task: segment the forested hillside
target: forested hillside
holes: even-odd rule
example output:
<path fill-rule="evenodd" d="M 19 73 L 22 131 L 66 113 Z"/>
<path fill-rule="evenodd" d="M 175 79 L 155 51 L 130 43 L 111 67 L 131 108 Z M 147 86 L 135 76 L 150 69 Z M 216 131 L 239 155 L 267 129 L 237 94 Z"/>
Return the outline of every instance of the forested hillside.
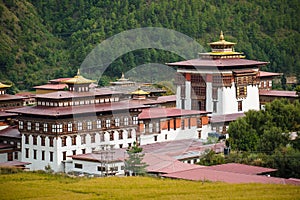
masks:
<path fill-rule="evenodd" d="M 222 29 L 227 40 L 237 42 L 236 50 L 244 52 L 249 59 L 254 59 L 271 62 L 265 70 L 300 76 L 300 16 L 298 12 L 300 8 L 299 0 L 277 0 L 273 1 L 249 0 L 238 1 L 202 0 L 100 0 L 38 0 L 0 0 L 1 27 L 0 32 L 0 64 L 1 70 L 0 81 L 11 81 L 20 89 L 29 88 L 53 78 L 65 76 L 72 76 L 83 61 L 87 54 L 100 42 L 122 31 L 142 27 L 162 27 L 172 29 L 183 33 L 190 37 L 195 39 L 209 51 L 207 43 L 218 40 L 219 33 Z M 106 74 L 112 78 L 120 76 L 121 72 L 146 63 L 161 63 L 177 61 L 179 57 L 168 52 L 152 49 L 133 51 L 122 56 L 111 65 Z"/>

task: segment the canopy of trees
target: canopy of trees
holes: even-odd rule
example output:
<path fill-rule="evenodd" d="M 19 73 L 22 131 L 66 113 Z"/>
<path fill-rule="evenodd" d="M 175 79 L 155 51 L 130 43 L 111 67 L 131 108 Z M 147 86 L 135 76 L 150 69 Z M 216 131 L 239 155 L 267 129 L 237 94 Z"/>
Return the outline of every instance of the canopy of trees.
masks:
<path fill-rule="evenodd" d="M 73 76 L 84 59 L 93 48 L 104 40 L 122 31 L 142 27 L 162 27 L 179 31 L 196 40 L 209 51 L 208 42 L 217 41 L 220 30 L 224 30 L 226 40 L 237 42 L 236 50 L 244 52 L 249 59 L 254 59 L 271 62 L 265 69 L 276 72 L 281 72 L 300 76 L 300 36 L 299 32 L 300 26 L 300 16 L 298 12 L 300 5 L 298 0 L 291 0 L 287 1 L 277 0 L 271 2 L 256 0 L 237 1 L 201 0 L 176 0 L 172 1 L 164 0 L 156 1 L 114 0 L 90 1 L 76 0 L 72 1 L 68 0 L 0 0 L 0 19 L 1 23 L 0 36 L 0 66 L 1 70 L 0 81 L 9 80 L 17 85 L 18 89 L 28 89 L 37 84 L 45 83 L 48 79 L 66 76 Z M 108 77 L 113 78 L 120 77 L 121 72 L 145 63 L 159 63 L 172 62 L 181 59 L 176 54 L 155 49 L 143 49 L 125 54 L 112 63 L 106 73 Z"/>
<path fill-rule="evenodd" d="M 292 103 L 285 99 L 276 100 L 266 105 L 265 110 L 247 112 L 245 117 L 239 119 L 229 124 L 228 132 L 230 136 L 229 140 L 231 148 L 237 152 L 240 152 L 241 156 L 232 157 L 227 161 L 243 162 L 243 163 L 259 165 L 271 167 L 278 169 L 277 175 L 284 177 L 300 177 L 300 130 L 300 104 L 298 100 Z M 291 140 L 290 135 L 293 131 L 299 134 L 295 140 Z"/>

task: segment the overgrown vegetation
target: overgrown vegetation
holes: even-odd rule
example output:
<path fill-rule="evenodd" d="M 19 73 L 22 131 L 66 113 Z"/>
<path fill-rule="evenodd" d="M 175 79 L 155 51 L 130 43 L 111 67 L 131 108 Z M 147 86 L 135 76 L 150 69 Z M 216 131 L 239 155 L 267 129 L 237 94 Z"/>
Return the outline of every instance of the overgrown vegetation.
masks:
<path fill-rule="evenodd" d="M 96 178 L 72 178 L 64 176 L 42 173 L 25 172 L 16 174 L 0 175 L 1 199 L 63 199 L 143 199 L 178 199 L 182 200 L 189 199 L 279 199 L 296 199 L 300 194 L 299 186 L 287 185 L 263 184 L 234 184 L 203 182 L 196 182 L 180 180 L 162 179 L 146 177 L 118 177 Z"/>
<path fill-rule="evenodd" d="M 298 100 L 292 103 L 285 99 L 278 99 L 266 105 L 265 110 L 255 111 L 252 110 L 246 113 L 245 117 L 239 119 L 234 122 L 230 123 L 228 131 L 230 136 L 229 140 L 232 151 L 233 150 L 237 152 L 228 157 L 224 162 L 239 162 L 247 164 L 251 164 L 269 167 L 278 169 L 277 176 L 284 177 L 293 177 L 300 178 L 300 136 L 299 138 L 300 130 L 300 104 Z M 294 140 L 289 139 L 292 132 L 298 133 L 298 137 Z M 215 155 L 209 155 L 208 160 L 216 160 Z"/>
<path fill-rule="evenodd" d="M 220 30 L 224 30 L 226 40 L 237 42 L 236 50 L 244 52 L 249 59 L 254 59 L 271 62 L 265 69 L 276 72 L 283 72 L 287 74 L 300 76 L 300 32 L 300 16 L 298 12 L 300 5 L 297 0 L 283 1 L 279 0 L 271 1 L 249 0 L 245 1 L 209 0 L 142 1 L 122 0 L 98 1 L 92 0 L 88 1 L 78 0 L 74 1 L 64 0 L 41 0 L 37 1 L 25 0 L 0 0 L 1 27 L 0 32 L 0 66 L 1 70 L 0 81 L 9 81 L 16 84 L 16 89 L 29 89 L 33 86 L 43 83 L 50 79 L 67 76 L 73 76 L 80 65 L 89 52 L 104 40 L 122 31 L 142 27 L 162 27 L 179 31 L 196 40 L 209 51 L 207 43 L 217 40 Z M 125 72 L 137 66 L 147 63 L 162 63 L 171 62 L 183 59 L 174 54 L 156 49 L 141 49 L 124 55 L 113 62 L 105 73 L 106 77 L 111 80 L 120 77 L 121 72 Z M 108 84 L 109 80 L 103 79 L 100 84 Z"/>

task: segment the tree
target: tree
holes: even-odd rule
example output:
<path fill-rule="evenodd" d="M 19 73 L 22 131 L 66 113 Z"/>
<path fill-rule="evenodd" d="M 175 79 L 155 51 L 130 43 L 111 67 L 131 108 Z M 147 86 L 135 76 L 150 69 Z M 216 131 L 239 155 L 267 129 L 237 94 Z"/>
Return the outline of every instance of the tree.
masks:
<path fill-rule="evenodd" d="M 142 162 L 144 155 L 142 152 L 143 150 L 141 147 L 137 146 L 138 145 L 134 142 L 133 146 L 127 149 L 128 159 L 125 160 L 125 171 L 128 173 L 134 175 L 132 176 L 140 175 L 144 175 L 146 174 L 146 170 L 147 164 L 143 162 Z"/>

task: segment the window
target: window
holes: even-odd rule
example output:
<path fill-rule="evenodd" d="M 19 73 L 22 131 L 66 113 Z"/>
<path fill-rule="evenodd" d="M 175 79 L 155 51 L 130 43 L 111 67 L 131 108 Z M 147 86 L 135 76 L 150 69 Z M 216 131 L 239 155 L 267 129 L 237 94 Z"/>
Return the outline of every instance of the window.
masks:
<path fill-rule="evenodd" d="M 100 133 L 100 142 L 103 141 L 105 141 L 104 133 Z"/>
<path fill-rule="evenodd" d="M 66 160 L 66 152 L 62 152 L 63 156 L 63 160 Z"/>
<path fill-rule="evenodd" d="M 32 136 L 33 141 L 33 145 L 37 145 L 37 136 Z"/>
<path fill-rule="evenodd" d="M 52 133 L 56 133 L 57 129 L 57 125 L 56 124 L 52 124 Z"/>
<path fill-rule="evenodd" d="M 50 162 L 53 162 L 53 152 L 49 152 L 49 153 L 50 159 L 49 157 Z"/>
<path fill-rule="evenodd" d="M 67 146 L 67 137 L 63 137 L 61 138 L 62 142 L 62 147 Z"/>
<path fill-rule="evenodd" d="M 42 160 L 45 160 L 45 151 L 41 151 L 41 156 Z"/>
<path fill-rule="evenodd" d="M 28 158 L 29 158 L 29 148 L 25 148 L 25 157 Z"/>
<path fill-rule="evenodd" d="M 13 153 L 12 152 L 8 152 L 7 155 L 7 161 L 13 161 Z"/>
<path fill-rule="evenodd" d="M 242 101 L 238 101 L 238 111 L 242 111 Z"/>
<path fill-rule="evenodd" d="M 199 130 L 198 133 L 198 138 L 201 139 L 201 130 Z"/>
<path fill-rule="evenodd" d="M 29 144 L 29 135 L 24 135 L 25 137 L 25 144 Z"/>
<path fill-rule="evenodd" d="M 128 131 L 128 138 L 132 138 L 132 130 L 130 128 Z"/>
<path fill-rule="evenodd" d="M 76 155 L 76 150 L 73 150 L 72 153 L 74 155 Z"/>
<path fill-rule="evenodd" d="M 106 171 L 106 168 L 102 166 L 97 166 L 97 170 L 102 172 Z"/>
<path fill-rule="evenodd" d="M 159 133 L 160 131 L 160 123 L 158 122 L 156 122 L 156 133 Z"/>
<path fill-rule="evenodd" d="M 82 122 L 78 122 L 77 124 L 78 128 L 77 126 L 78 131 L 82 130 Z"/>
<path fill-rule="evenodd" d="M 67 128 L 68 132 L 72 132 L 72 123 L 68 123 L 68 130 Z"/>
<path fill-rule="evenodd" d="M 23 129 L 24 127 L 24 122 L 23 121 L 19 121 L 19 129 Z"/>
<path fill-rule="evenodd" d="M 157 141 L 157 135 L 154 136 L 154 141 Z"/>
<path fill-rule="evenodd" d="M 52 147 L 53 147 L 53 142 L 54 138 L 53 137 L 49 137 L 49 146 Z"/>
<path fill-rule="evenodd" d="M 14 159 L 17 160 L 18 160 L 18 152 L 14 152 Z"/>
<path fill-rule="evenodd" d="M 119 148 L 123 148 L 123 144 L 119 144 Z"/>
<path fill-rule="evenodd" d="M 168 131 L 170 131 L 170 119 L 169 121 L 168 119 L 167 124 Z"/>
<path fill-rule="evenodd" d="M 133 124 L 136 125 L 138 124 L 138 117 L 137 116 L 133 116 Z"/>
<path fill-rule="evenodd" d="M 86 144 L 86 136 L 85 135 L 81 135 L 81 144 Z"/>
<path fill-rule="evenodd" d="M 37 150 L 33 150 L 33 159 L 37 159 Z"/>
<path fill-rule="evenodd" d="M 63 127 L 63 125 L 62 124 L 58 124 L 57 127 L 57 133 L 62 133 Z"/>
<path fill-rule="evenodd" d="M 131 143 L 128 143 L 128 144 L 129 149 L 132 145 Z"/>
<path fill-rule="evenodd" d="M 83 165 L 78 163 L 75 163 L 74 166 L 75 168 L 82 169 L 83 167 Z"/>
<path fill-rule="evenodd" d="M 27 130 L 31 130 L 31 122 L 27 122 Z"/>
<path fill-rule="evenodd" d="M 167 133 L 165 136 L 165 140 L 167 140 Z"/>
<path fill-rule="evenodd" d="M 183 117 L 181 120 L 181 129 L 184 130 L 185 128 L 185 122 L 184 124 L 185 119 Z"/>
<path fill-rule="evenodd" d="M 84 149 L 82 149 L 82 154 L 85 154 L 86 152 L 86 150 Z"/>
<path fill-rule="evenodd" d="M 213 112 L 217 112 L 217 101 L 214 101 L 213 104 Z"/>
<path fill-rule="evenodd" d="M 124 126 L 128 126 L 129 122 L 129 121 L 128 117 L 125 117 L 124 120 Z"/>
<path fill-rule="evenodd" d="M 191 118 L 188 118 L 188 129 L 192 128 L 191 127 Z"/>
<path fill-rule="evenodd" d="M 72 138 L 72 145 L 76 145 L 76 135 L 73 135 Z"/>
<path fill-rule="evenodd" d="M 92 129 L 92 123 L 93 122 L 89 121 L 87 123 L 87 129 L 90 130 Z"/>
<path fill-rule="evenodd" d="M 110 119 L 107 119 L 106 122 L 106 128 L 109 128 L 110 126 Z"/>
<path fill-rule="evenodd" d="M 101 128 L 101 120 L 99 118 L 96 123 L 96 125 L 98 129 Z"/>
<path fill-rule="evenodd" d="M 46 132 L 48 132 L 48 124 L 46 123 L 44 123 L 43 127 L 43 131 Z"/>
<path fill-rule="evenodd" d="M 112 132 L 114 131 L 110 132 L 110 141 L 113 141 L 114 139 L 114 132 Z"/>
<path fill-rule="evenodd" d="M 41 140 L 41 146 L 45 146 L 45 136 L 40 136 Z"/>
<path fill-rule="evenodd" d="M 95 137 L 96 139 L 96 135 L 97 134 L 93 133 L 90 135 L 91 139 L 91 143 L 95 143 L 96 141 Z"/>
<path fill-rule="evenodd" d="M 122 140 L 123 138 L 123 131 L 121 129 L 119 132 L 119 140 Z"/>
<path fill-rule="evenodd" d="M 152 133 L 153 131 L 153 124 L 151 123 L 149 123 L 149 133 Z"/>
<path fill-rule="evenodd" d="M 119 118 L 115 118 L 115 126 L 118 127 L 120 126 L 120 119 Z"/>
<path fill-rule="evenodd" d="M 38 131 L 39 131 L 39 123 L 35 123 L 35 130 Z"/>

